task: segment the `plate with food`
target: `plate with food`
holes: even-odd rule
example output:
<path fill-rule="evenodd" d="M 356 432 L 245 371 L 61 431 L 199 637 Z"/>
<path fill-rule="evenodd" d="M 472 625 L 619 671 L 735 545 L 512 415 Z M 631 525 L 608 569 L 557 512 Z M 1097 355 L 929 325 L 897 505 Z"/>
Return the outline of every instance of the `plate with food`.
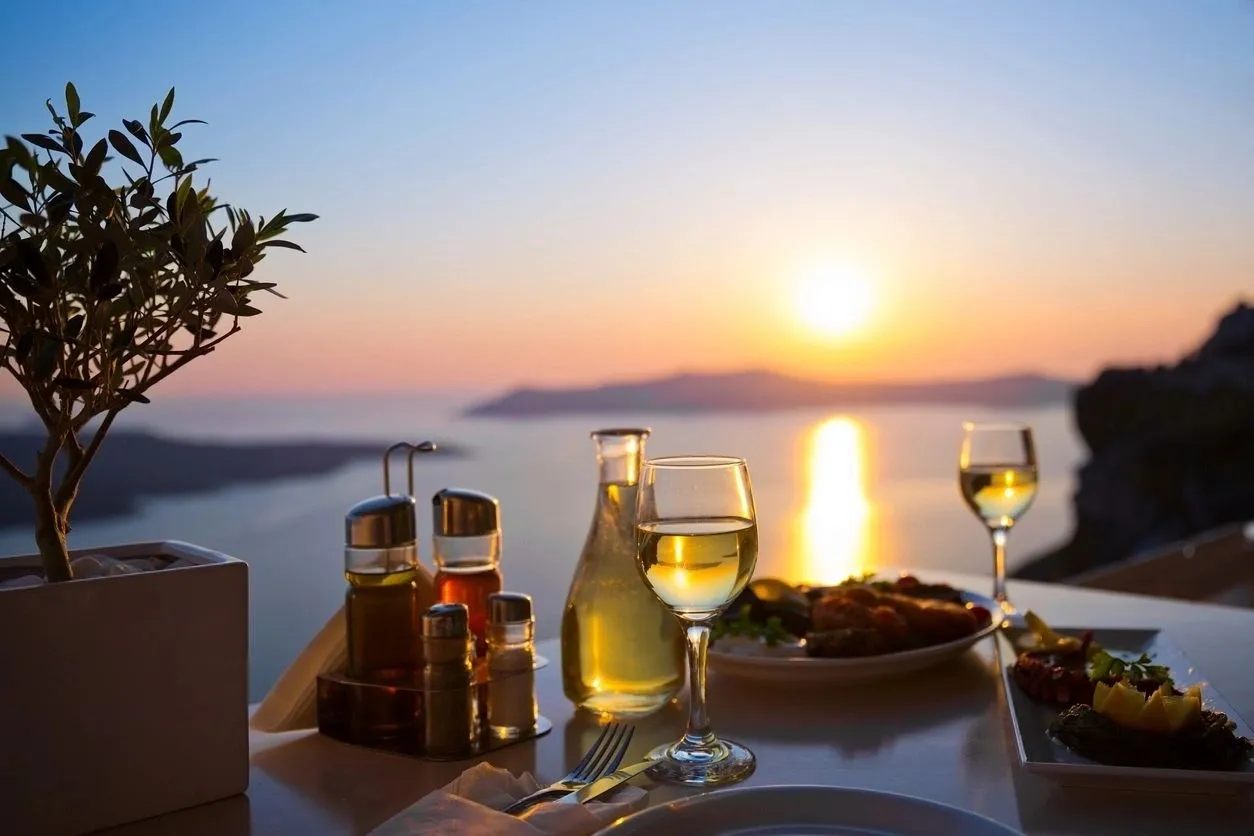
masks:
<path fill-rule="evenodd" d="M 1002 670 L 1021 764 L 1027 771 L 1045 774 L 1065 782 L 1178 787 L 1209 791 L 1254 790 L 1254 734 L 1178 648 L 1156 629 L 1110 629 L 1088 630 L 1053 628 L 1030 611 L 1024 615 L 1027 629 L 1004 636 L 1012 659 Z"/>
<path fill-rule="evenodd" d="M 863 680 L 912 673 L 956 658 L 997 630 L 991 614 L 997 607 L 989 598 L 944 584 L 926 584 L 907 574 L 887 581 L 868 575 L 849 579 L 835 586 L 797 586 L 772 578 L 753 580 L 714 625 L 708 659 L 709 668 L 727 676 L 787 683 L 802 681 L 825 682 Z"/>

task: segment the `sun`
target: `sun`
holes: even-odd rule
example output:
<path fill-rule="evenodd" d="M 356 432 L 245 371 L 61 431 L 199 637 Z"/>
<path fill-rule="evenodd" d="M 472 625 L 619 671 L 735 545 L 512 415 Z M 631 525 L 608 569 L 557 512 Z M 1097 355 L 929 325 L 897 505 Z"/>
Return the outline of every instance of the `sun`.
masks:
<path fill-rule="evenodd" d="M 870 283 L 862 272 L 849 266 L 829 266 L 806 273 L 797 285 L 795 298 L 796 312 L 801 322 L 814 332 L 825 337 L 839 337 L 852 334 L 867 324 L 875 307 L 874 293 Z"/>

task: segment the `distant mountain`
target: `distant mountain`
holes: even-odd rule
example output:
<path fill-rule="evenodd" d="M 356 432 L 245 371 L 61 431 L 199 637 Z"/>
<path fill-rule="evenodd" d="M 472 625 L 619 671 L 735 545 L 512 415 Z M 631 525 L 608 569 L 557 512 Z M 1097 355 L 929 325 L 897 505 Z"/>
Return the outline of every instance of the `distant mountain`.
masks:
<path fill-rule="evenodd" d="M 469 407 L 463 414 L 472 417 L 530 417 L 564 414 L 591 414 L 615 412 L 668 412 L 677 413 L 778 411 L 798 408 L 917 404 L 980 405 L 994 407 L 1027 407 L 1067 402 L 1075 386 L 1072 382 L 1031 374 L 977 380 L 898 383 L 833 383 L 805 380 L 765 371 L 720 374 L 684 374 L 662 379 L 611 384 L 586 388 L 550 389 L 523 388 Z"/>
<path fill-rule="evenodd" d="M 121 517 L 135 513 L 144 500 L 201 493 L 242 485 L 265 483 L 282 479 L 323 475 L 360 460 L 371 459 L 381 462 L 382 453 L 392 442 L 201 442 L 177 440 L 140 432 L 117 430 L 109 434 L 87 472 L 72 511 L 73 522 Z M 0 527 L 33 526 L 33 503 L 22 487 L 6 475 L 0 474 Z M 0 433 L 0 451 L 29 473 L 45 438 L 42 431 L 15 431 Z M 457 446 L 438 443 L 437 454 L 462 456 L 466 452 Z M 396 455 L 394 467 L 403 466 L 403 456 Z"/>

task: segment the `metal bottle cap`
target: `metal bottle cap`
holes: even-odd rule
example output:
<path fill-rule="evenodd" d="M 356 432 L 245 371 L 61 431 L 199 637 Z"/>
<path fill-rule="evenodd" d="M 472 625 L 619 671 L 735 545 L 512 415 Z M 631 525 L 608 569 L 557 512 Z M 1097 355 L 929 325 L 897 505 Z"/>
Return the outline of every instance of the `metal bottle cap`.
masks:
<path fill-rule="evenodd" d="M 458 488 L 446 488 L 433 495 L 433 526 L 435 536 L 467 537 L 487 535 L 498 531 L 500 526 L 499 501 L 486 493 Z"/>
<path fill-rule="evenodd" d="M 412 496 L 374 496 L 350 508 L 345 520 L 346 546 L 356 548 L 389 548 L 411 544 L 417 541 L 416 514 L 416 501 Z"/>
<path fill-rule="evenodd" d="M 531 597 L 525 594 L 510 592 L 500 592 L 489 595 L 489 622 L 495 624 L 527 622 L 533 620 L 533 606 Z"/>
<path fill-rule="evenodd" d="M 345 519 L 345 546 L 352 548 L 391 548 L 415 543 L 417 539 L 416 514 L 416 501 L 413 496 L 413 459 L 416 454 L 434 452 L 437 448 L 433 442 L 426 441 L 416 444 L 401 442 L 391 445 L 384 453 L 382 459 L 384 495 L 369 498 L 351 507 Z M 391 487 L 390 458 L 397 450 L 408 450 L 408 495 L 392 494 Z"/>
<path fill-rule="evenodd" d="M 458 638 L 467 636 L 469 632 L 468 617 L 468 610 L 465 604 L 457 603 L 440 603 L 429 607 L 422 616 L 422 637 L 441 638 Z"/>

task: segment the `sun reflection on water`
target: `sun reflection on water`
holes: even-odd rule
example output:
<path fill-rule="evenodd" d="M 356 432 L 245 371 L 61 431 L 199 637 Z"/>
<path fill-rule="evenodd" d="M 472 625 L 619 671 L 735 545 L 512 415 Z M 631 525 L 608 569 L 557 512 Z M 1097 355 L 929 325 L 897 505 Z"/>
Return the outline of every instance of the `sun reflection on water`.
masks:
<path fill-rule="evenodd" d="M 847 417 L 834 417 L 813 427 L 808 440 L 807 463 L 808 485 L 806 503 L 800 518 L 800 547 L 793 550 L 789 576 L 793 581 L 815 583 L 836 583 L 851 575 L 874 570 L 868 533 L 872 507 L 865 490 L 865 460 L 866 436 L 861 423 Z"/>

